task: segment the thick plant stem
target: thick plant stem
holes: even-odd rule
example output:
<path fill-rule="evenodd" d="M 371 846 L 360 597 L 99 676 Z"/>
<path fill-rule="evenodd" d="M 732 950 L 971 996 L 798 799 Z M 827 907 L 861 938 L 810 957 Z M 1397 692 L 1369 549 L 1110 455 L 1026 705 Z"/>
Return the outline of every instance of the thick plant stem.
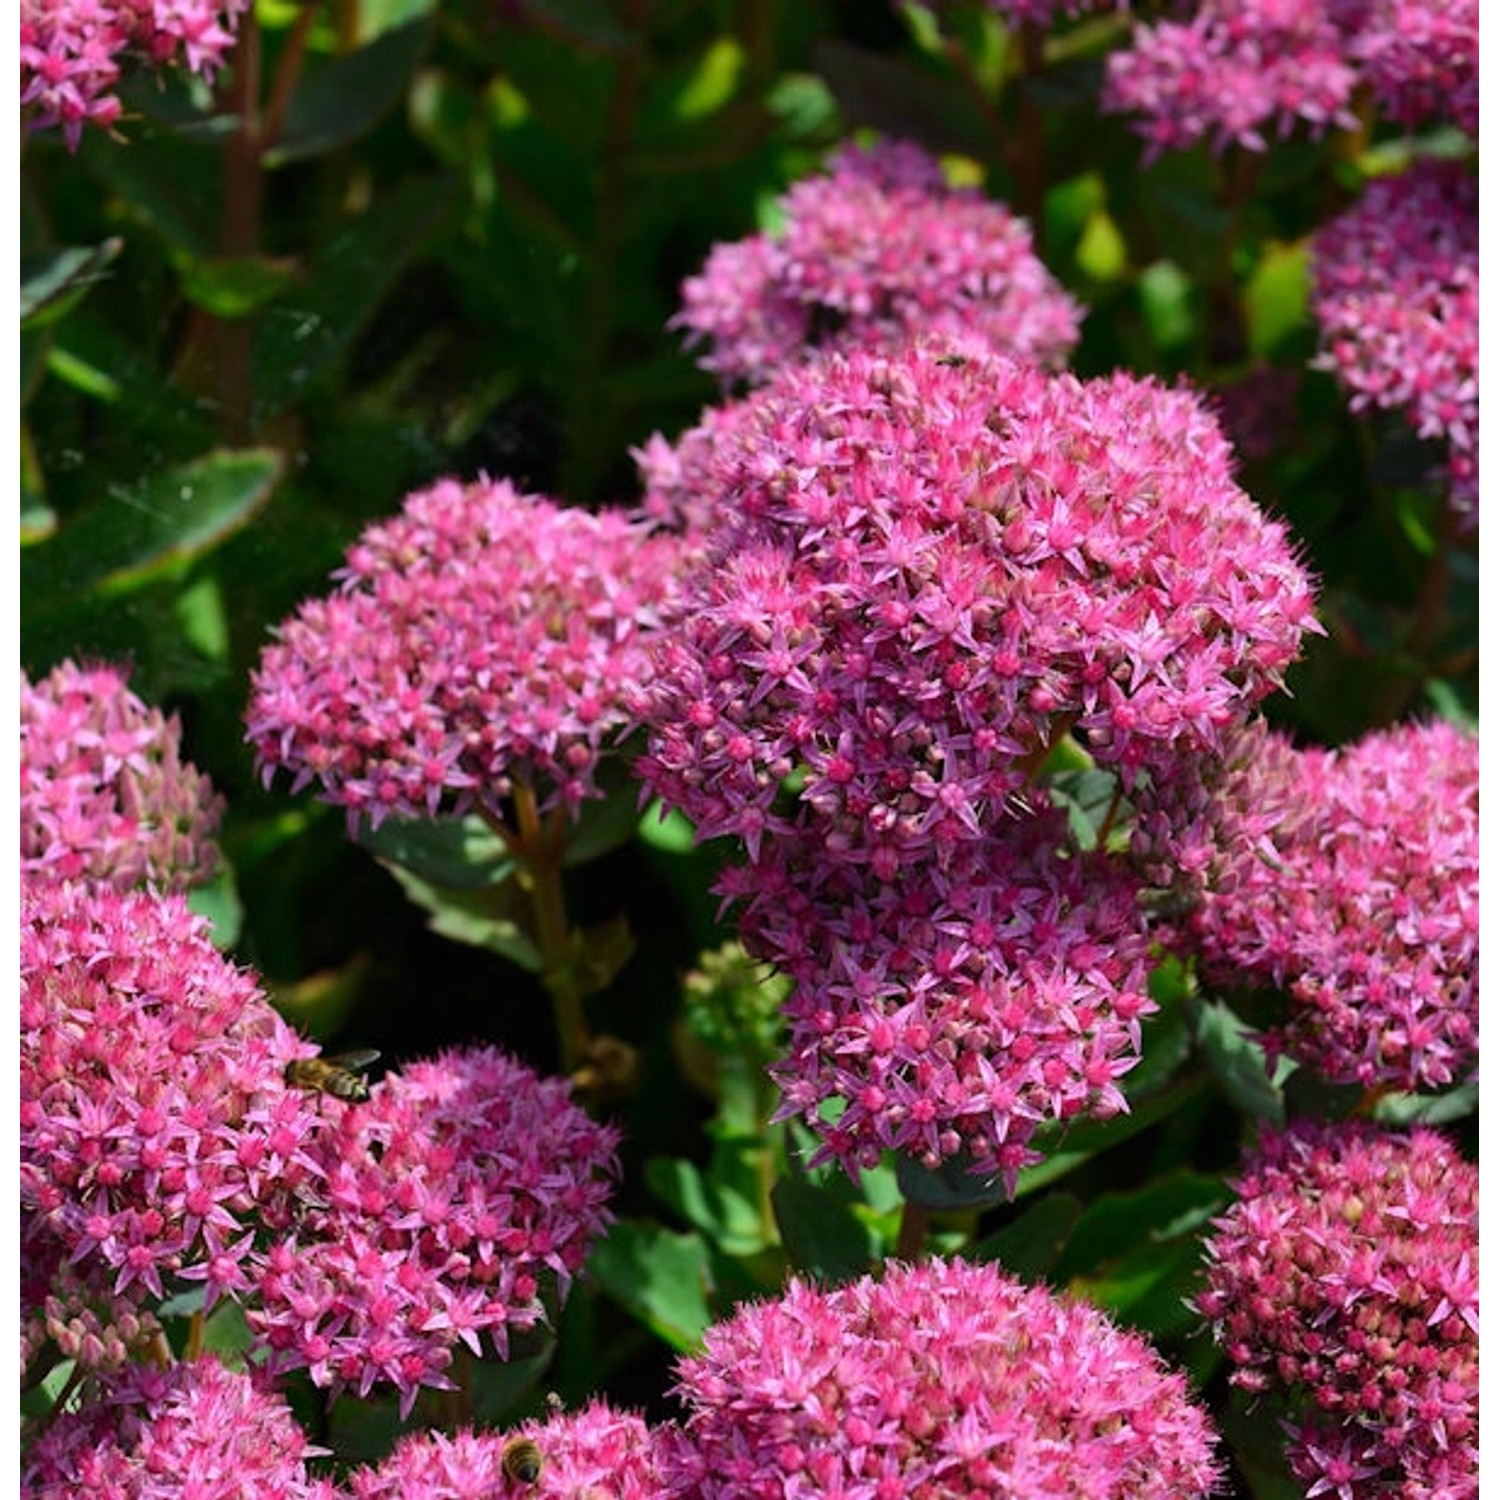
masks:
<path fill-rule="evenodd" d="M 925 1244 L 931 1211 L 922 1206 L 908 1201 L 904 1204 L 896 1248 L 896 1259 L 915 1265 L 925 1258 Z"/>
<path fill-rule="evenodd" d="M 583 1006 L 572 933 L 568 920 L 563 886 L 564 814 L 561 809 L 545 819 L 540 815 L 532 789 L 518 784 L 513 793 L 516 825 L 508 842 L 523 864 L 532 897 L 535 941 L 541 960 L 541 977 L 551 997 L 558 1040 L 560 1071 L 569 1075 L 584 1059 L 589 1049 L 590 1034 Z"/>

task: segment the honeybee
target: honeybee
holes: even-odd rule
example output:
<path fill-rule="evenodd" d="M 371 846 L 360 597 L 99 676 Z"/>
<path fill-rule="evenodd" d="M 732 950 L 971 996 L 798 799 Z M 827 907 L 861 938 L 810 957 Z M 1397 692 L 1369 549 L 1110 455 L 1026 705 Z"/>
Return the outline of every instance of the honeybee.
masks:
<path fill-rule="evenodd" d="M 332 1056 L 318 1056 L 293 1060 L 286 1067 L 284 1075 L 287 1085 L 315 1093 L 325 1093 L 349 1102 L 361 1102 L 369 1098 L 369 1087 L 358 1074 L 381 1056 L 378 1050 L 362 1049 Z"/>
<path fill-rule="evenodd" d="M 542 1471 L 543 1455 L 536 1442 L 527 1438 L 515 1438 L 506 1443 L 501 1453 L 501 1469 L 507 1478 L 529 1487 L 536 1484 Z"/>

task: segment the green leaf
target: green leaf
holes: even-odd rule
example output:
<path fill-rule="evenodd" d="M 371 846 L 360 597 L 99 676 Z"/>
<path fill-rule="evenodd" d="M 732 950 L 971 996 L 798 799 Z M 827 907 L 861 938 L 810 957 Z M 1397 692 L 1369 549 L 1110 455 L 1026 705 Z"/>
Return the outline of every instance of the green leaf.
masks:
<path fill-rule="evenodd" d="M 1009 1201 L 1010 1195 L 1002 1178 L 979 1176 L 967 1170 L 967 1156 L 959 1155 L 945 1159 L 937 1169 L 928 1169 L 904 1153 L 896 1158 L 896 1172 L 903 1196 L 907 1202 L 936 1211 L 965 1211 L 989 1207 Z"/>
<path fill-rule="evenodd" d="M 279 295 L 294 281 L 298 273 L 294 262 L 266 256 L 194 258 L 182 252 L 173 257 L 178 269 L 180 287 L 187 300 L 215 317 L 228 320 L 244 318 Z"/>
<path fill-rule="evenodd" d="M 1081 1216 L 1056 1273 L 1095 1302 L 1158 1337 L 1181 1335 L 1203 1320 L 1185 1302 L 1201 1275 L 1201 1233 L 1230 1196 L 1219 1177 L 1179 1170 L 1128 1193 L 1106 1194 L 1094 1199 Z"/>
<path fill-rule="evenodd" d="M 775 1243 L 759 1213 L 754 1196 L 759 1192 L 757 1156 L 765 1149 L 758 1140 L 724 1141 L 717 1143 L 714 1161 L 707 1175 L 686 1159 L 657 1157 L 646 1162 L 645 1182 L 663 1203 L 730 1257 L 744 1257 L 757 1254 Z"/>
<path fill-rule="evenodd" d="M 533 975 L 542 971 L 542 957 L 516 914 L 524 897 L 514 880 L 495 886 L 472 888 L 447 887 L 425 880 L 392 860 L 380 860 L 415 904 L 427 913 L 431 930 L 462 944 L 499 953 Z"/>
<path fill-rule="evenodd" d="M 377 828 L 364 821 L 356 833 L 356 842 L 384 864 L 398 866 L 424 881 L 453 890 L 483 890 L 508 881 L 519 867 L 498 836 L 477 814 L 459 818 L 422 819 L 393 816 L 383 819 Z"/>
<path fill-rule="evenodd" d="M 1389 1094 L 1381 1097 L 1374 1108 L 1374 1118 L 1382 1123 L 1401 1126 L 1450 1124 L 1477 1114 L 1479 1106 L 1479 1086 L 1477 1082 L 1469 1082 L 1434 1095 L 1402 1094 Z"/>
<path fill-rule="evenodd" d="M 123 238 L 112 237 L 95 246 L 63 248 L 43 253 L 30 252 L 21 255 L 20 315 L 23 328 L 34 328 L 59 319 L 95 284 L 104 279 L 103 269 L 117 257 L 124 245 Z"/>
<path fill-rule="evenodd" d="M 580 806 L 577 818 L 568 823 L 563 860 L 565 867 L 571 868 L 584 865 L 629 843 L 634 836 L 640 821 L 638 785 L 630 784 L 611 791 L 604 798 L 591 798 Z"/>
<path fill-rule="evenodd" d="M 1307 275 L 1309 252 L 1307 242 L 1285 245 L 1272 242 L 1265 246 L 1245 288 L 1244 299 L 1246 329 L 1250 351 L 1254 356 L 1270 358 L 1288 337 L 1307 325 Z"/>
<path fill-rule="evenodd" d="M 1103 1193 L 1092 1199 L 1079 1217 L 1076 1230 L 1058 1264 L 1058 1274 L 1066 1279 L 1081 1276 L 1136 1255 L 1144 1247 L 1159 1246 L 1184 1236 L 1196 1242 L 1199 1231 L 1226 1205 L 1229 1195 L 1220 1177 L 1179 1169 L 1127 1192 Z"/>
<path fill-rule="evenodd" d="M 1129 252 L 1127 243 L 1117 224 L 1107 210 L 1101 207 L 1091 212 L 1085 222 L 1074 252 L 1074 259 L 1080 271 L 1097 282 L 1106 283 L 1120 280 L 1129 266 Z"/>
<path fill-rule="evenodd" d="M 743 48 L 732 37 L 720 36 L 708 45 L 698 58 L 697 65 L 678 91 L 673 108 L 677 117 L 684 122 L 697 121 L 718 111 L 733 98 L 745 61 Z"/>
<path fill-rule="evenodd" d="M 879 1235 L 857 1211 L 852 1188 L 844 1179 L 821 1185 L 798 1173 L 778 1179 L 770 1197 L 782 1240 L 796 1269 L 827 1281 L 846 1280 L 866 1273 L 879 1257 L 882 1249 Z"/>
<path fill-rule="evenodd" d="M 282 468 L 281 455 L 272 449 L 216 451 L 182 466 L 155 474 L 132 488 L 118 491 L 60 530 L 54 541 L 28 552 L 25 601 L 36 614 L 68 605 L 84 592 L 112 598 L 181 574 L 188 566 L 249 522 L 268 502 Z"/>
<path fill-rule="evenodd" d="M 29 1418 L 40 1418 L 52 1411 L 65 1388 L 70 1384 L 76 1369 L 76 1362 L 71 1359 L 62 1359 L 52 1366 L 37 1384 L 22 1389 L 21 1414 Z"/>
<path fill-rule="evenodd" d="M 643 843 L 671 854 L 690 854 L 696 846 L 696 830 L 688 818 L 676 809 L 667 809 L 658 801 L 653 800 L 638 820 L 638 835 Z"/>
<path fill-rule="evenodd" d="M 1070 1122 L 1066 1129 L 1046 1128 L 1039 1130 L 1032 1141 L 1037 1150 L 1050 1153 L 1040 1162 L 1021 1171 L 1014 1198 L 1020 1198 L 1063 1177 L 1093 1157 L 1122 1144 L 1176 1112 L 1205 1087 L 1203 1078 L 1190 1078 L 1171 1089 L 1132 1103 L 1131 1112 L 1106 1121 Z"/>
<path fill-rule="evenodd" d="M 1023 1280 L 1038 1281 L 1051 1274 L 1082 1212 L 1081 1201 L 1070 1193 L 1054 1192 L 1040 1199 L 1009 1224 L 978 1242 L 969 1253 L 971 1259 L 996 1262 Z"/>
<path fill-rule="evenodd" d="M 428 24 L 425 18 L 383 33 L 367 46 L 304 73 L 289 103 L 279 138 L 262 156 L 268 170 L 327 153 L 363 135 L 400 99 L 419 64 L 426 44 Z"/>
<path fill-rule="evenodd" d="M 202 1332 L 202 1345 L 205 1350 L 234 1355 L 244 1353 L 252 1346 L 252 1335 L 243 1312 L 237 1304 L 227 1299 L 221 1299 L 204 1322 Z"/>
<path fill-rule="evenodd" d="M 238 941 L 242 930 L 245 912 L 239 897 L 232 868 L 225 862 L 213 880 L 209 884 L 195 888 L 187 893 L 187 902 L 192 911 L 209 920 L 212 930 L 212 941 L 221 950 L 231 950 Z"/>
<path fill-rule="evenodd" d="M 1160 260 L 1142 270 L 1139 280 L 1139 296 L 1146 323 L 1158 349 L 1167 350 L 1181 347 L 1192 339 L 1197 329 L 1197 316 L 1194 309 L 1194 285 L 1191 277 L 1179 266 L 1170 261 Z"/>
<path fill-rule="evenodd" d="M 1205 1002 L 1193 1008 L 1191 1021 L 1196 1045 L 1225 1094 L 1241 1112 L 1279 1127 L 1285 1123 L 1286 1111 L 1282 1088 L 1296 1067 L 1286 1058 L 1280 1059 L 1273 1074 L 1267 1071 L 1265 1050 L 1224 1002 Z"/>
<path fill-rule="evenodd" d="M 1048 784 L 1054 800 L 1063 806 L 1067 812 L 1070 828 L 1081 849 L 1090 850 L 1099 847 L 1099 830 L 1118 805 L 1119 781 L 1112 772 L 1092 768 L 1061 773 Z"/>
<path fill-rule="evenodd" d="M 711 1282 L 709 1250 L 699 1235 L 676 1234 L 645 1221 L 622 1220 L 616 1223 L 605 1240 L 596 1245 L 588 1260 L 589 1278 L 673 1348 L 684 1353 L 696 1348 L 712 1319 L 707 1299 Z"/>

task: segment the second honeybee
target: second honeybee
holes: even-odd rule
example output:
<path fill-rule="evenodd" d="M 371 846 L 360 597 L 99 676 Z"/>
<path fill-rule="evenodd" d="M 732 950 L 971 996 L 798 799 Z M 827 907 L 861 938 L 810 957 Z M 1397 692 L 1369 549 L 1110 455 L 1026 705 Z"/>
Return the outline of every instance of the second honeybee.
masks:
<path fill-rule="evenodd" d="M 369 1098 L 369 1086 L 359 1074 L 381 1056 L 377 1050 L 364 1049 L 326 1057 L 320 1056 L 297 1059 L 287 1064 L 284 1076 L 289 1086 L 316 1093 L 324 1093 L 349 1102 L 361 1102 Z"/>

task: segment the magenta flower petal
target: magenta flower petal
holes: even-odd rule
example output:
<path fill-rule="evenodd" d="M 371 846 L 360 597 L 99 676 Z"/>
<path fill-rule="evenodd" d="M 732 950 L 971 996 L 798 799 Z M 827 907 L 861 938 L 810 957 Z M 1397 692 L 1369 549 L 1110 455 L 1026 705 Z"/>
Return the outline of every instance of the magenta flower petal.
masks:
<path fill-rule="evenodd" d="M 204 775 L 180 757 L 180 723 L 147 705 L 126 688 L 127 672 L 111 666 L 80 667 L 66 661 L 34 685 L 23 674 L 21 687 L 20 790 L 21 869 L 25 875 L 108 881 L 124 888 L 149 882 L 161 889 L 205 884 L 214 874 L 219 858 L 215 840 L 225 804 Z"/>

